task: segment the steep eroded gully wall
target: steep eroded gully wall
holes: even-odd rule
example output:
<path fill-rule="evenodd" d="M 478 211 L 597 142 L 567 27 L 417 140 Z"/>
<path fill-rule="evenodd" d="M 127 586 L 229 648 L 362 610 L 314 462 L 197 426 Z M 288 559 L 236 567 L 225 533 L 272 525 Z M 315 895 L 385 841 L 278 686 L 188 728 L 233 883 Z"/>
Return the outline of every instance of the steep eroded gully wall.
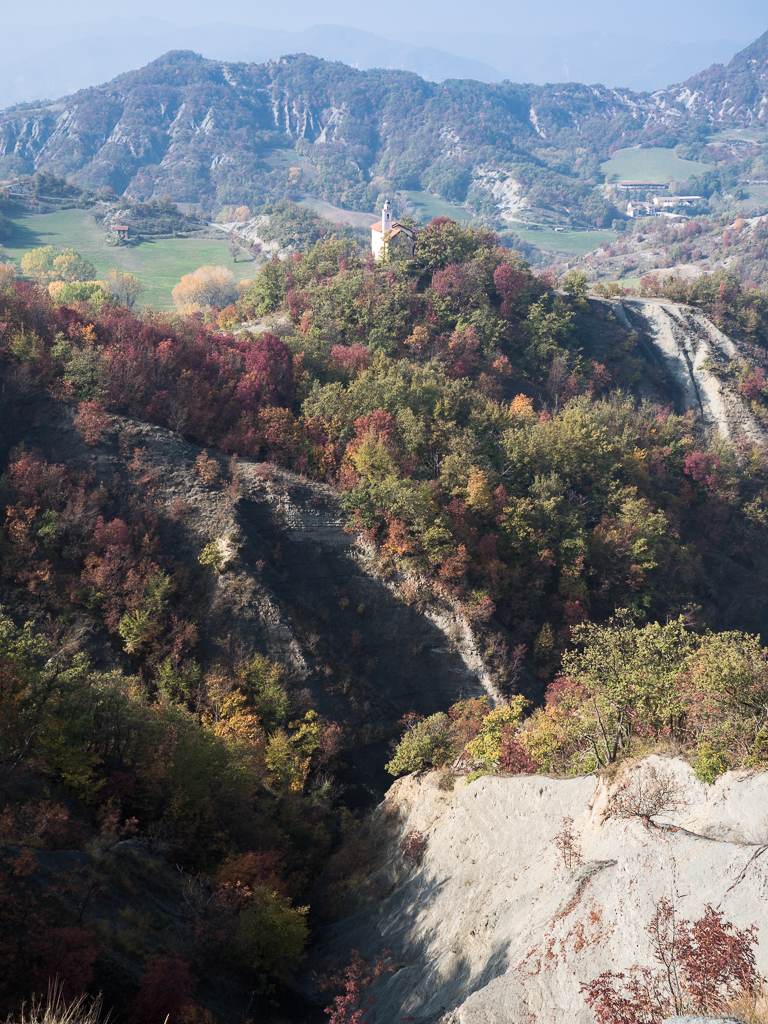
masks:
<path fill-rule="evenodd" d="M 378 1024 L 411 1019 L 424 1024 L 593 1024 L 594 1017 L 579 989 L 604 971 L 654 964 L 646 927 L 660 897 L 675 901 L 681 919 L 697 919 L 709 903 L 738 928 L 758 925 L 757 968 L 768 974 L 768 773 L 727 773 L 710 787 L 696 780 L 687 762 L 653 756 L 633 770 L 647 773 L 649 765 L 671 781 L 678 810 L 656 819 L 663 827 L 646 827 L 640 819 L 608 818 L 609 788 L 598 778 L 484 777 L 470 784 L 458 779 L 452 792 L 439 788 L 439 773 L 398 779 L 374 814 L 372 826 L 379 857 L 335 924 L 324 930 L 314 960 L 347 956 L 353 947 L 369 958 L 389 948 L 399 969 L 379 981 L 373 1020 Z M 567 867 L 555 841 L 565 817 L 571 817 L 581 851 L 580 862 Z M 415 828 L 427 838 L 421 865 L 409 868 L 400 851 L 402 839 Z"/>
<path fill-rule="evenodd" d="M 691 410 L 699 417 L 704 428 L 711 433 L 718 432 L 734 442 L 744 440 L 768 447 L 768 433 L 757 420 L 738 391 L 724 388 L 713 369 L 726 369 L 733 360 L 749 362 L 749 357 L 741 352 L 737 343 L 721 331 L 701 311 L 656 299 L 627 299 L 614 305 L 617 319 L 621 322 L 637 328 L 645 342 L 644 349 L 650 360 L 660 363 L 666 372 L 666 385 L 674 400 L 676 412 L 681 413 Z"/>
<path fill-rule="evenodd" d="M 243 542 L 240 552 L 243 567 L 265 562 L 260 579 L 290 625 L 306 666 L 305 682 L 322 714 L 345 721 L 355 734 L 354 763 L 367 784 L 382 793 L 392 780 L 383 770 L 398 717 L 411 709 L 427 715 L 447 707 L 461 696 L 497 694 L 468 625 L 446 602 L 418 599 L 418 585 L 406 590 L 411 604 L 403 599 L 402 581 L 384 580 L 376 574 L 372 552 L 345 531 L 346 518 L 332 489 L 272 467 L 264 476 L 257 465 L 241 461 L 242 497 L 235 512 Z"/>
<path fill-rule="evenodd" d="M 346 518 L 332 489 L 276 467 L 237 459 L 238 486 L 232 487 L 230 458 L 212 449 L 207 454 L 219 463 L 220 481 L 207 485 L 194 470 L 201 450 L 168 430 L 115 416 L 101 444 L 88 448 L 73 427 L 73 410 L 44 399 L 33 399 L 23 419 L 0 430 L 0 463 L 19 442 L 76 471 L 90 473 L 109 489 L 116 475 L 160 512 L 163 554 L 187 566 L 200 603 L 201 643 L 197 656 L 207 665 L 241 659 L 260 651 L 283 664 L 296 708 L 311 704 L 324 716 L 343 724 L 350 745 L 350 769 L 344 776 L 349 803 L 380 798 L 392 780 L 384 770 L 399 717 L 412 710 L 428 715 L 466 696 L 495 692 L 470 630 L 447 602 L 419 601 L 417 587 L 409 590 L 409 604 L 397 579 L 386 581 L 376 575 L 372 555 L 345 530 Z M 74 620 L 68 640 L 85 645 L 100 668 L 131 667 L 118 642 Z M 221 574 L 204 573 L 198 561 L 202 549 L 214 539 L 226 546 L 228 563 Z M 171 518 L 166 513 L 180 501 L 185 511 Z M 138 451 L 142 469 L 138 474 L 130 468 Z M 0 603 L 18 599 L 0 592 Z"/>
<path fill-rule="evenodd" d="M 680 415 L 690 411 L 698 420 L 704 433 L 713 441 L 718 433 L 742 451 L 741 459 L 753 445 L 768 450 L 768 430 L 757 419 L 738 389 L 738 382 L 731 369 L 733 363 L 753 363 L 743 344 L 722 332 L 699 310 L 656 299 L 625 299 L 609 304 L 618 325 L 634 332 L 646 365 L 645 371 L 635 390 L 636 396 L 671 407 Z M 709 542 L 706 537 L 696 538 L 697 555 L 705 564 L 713 586 L 702 607 L 704 618 L 716 629 L 738 629 L 761 634 L 764 642 L 768 641 L 768 553 L 758 545 L 746 549 Z"/>

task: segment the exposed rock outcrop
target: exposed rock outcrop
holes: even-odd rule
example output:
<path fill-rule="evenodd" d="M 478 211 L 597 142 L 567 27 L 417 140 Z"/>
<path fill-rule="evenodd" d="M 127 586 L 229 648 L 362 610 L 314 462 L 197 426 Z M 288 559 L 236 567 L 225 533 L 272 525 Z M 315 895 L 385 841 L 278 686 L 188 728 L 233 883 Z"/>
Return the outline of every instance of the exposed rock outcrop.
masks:
<path fill-rule="evenodd" d="M 710 432 L 717 431 L 734 442 L 745 438 L 750 442 L 768 444 L 768 434 L 755 418 L 741 394 L 723 386 L 717 374 L 727 371 L 731 362 L 747 360 L 735 341 L 722 332 L 701 311 L 658 300 L 627 299 L 615 305 L 617 317 L 628 326 L 638 326 L 646 342 L 644 347 L 651 360 L 661 363 L 668 374 L 668 385 L 675 396 L 678 413 L 693 410 Z"/>
<path fill-rule="evenodd" d="M 608 814 L 612 789 L 599 778 L 486 777 L 470 784 L 458 779 L 452 792 L 440 787 L 439 773 L 398 779 L 374 814 L 372 826 L 378 858 L 337 923 L 324 932 L 316 957 L 344 956 L 353 947 L 369 957 L 391 948 L 398 970 L 379 982 L 374 1019 L 379 1024 L 403 1019 L 450 1024 L 524 1021 L 528 1024 L 593 1024 L 594 1018 L 579 988 L 604 971 L 654 964 L 647 926 L 657 900 L 670 898 L 683 919 L 697 919 L 709 903 L 740 929 L 757 924 L 760 938 L 768 927 L 768 774 L 728 773 L 710 787 L 697 780 L 686 761 L 653 757 L 632 768 L 642 774 L 652 768 L 669 780 L 677 809 L 645 826 L 641 816 L 623 819 Z M 579 853 L 568 865 L 556 841 L 566 818 L 572 818 Z M 414 868 L 402 857 L 401 843 L 415 829 L 425 840 L 422 863 Z M 768 971 L 768 944 L 757 947 L 758 969 Z"/>
<path fill-rule="evenodd" d="M 677 1017 L 668 1018 L 661 1024 L 744 1024 L 734 1017 L 687 1016 L 675 1016 Z"/>

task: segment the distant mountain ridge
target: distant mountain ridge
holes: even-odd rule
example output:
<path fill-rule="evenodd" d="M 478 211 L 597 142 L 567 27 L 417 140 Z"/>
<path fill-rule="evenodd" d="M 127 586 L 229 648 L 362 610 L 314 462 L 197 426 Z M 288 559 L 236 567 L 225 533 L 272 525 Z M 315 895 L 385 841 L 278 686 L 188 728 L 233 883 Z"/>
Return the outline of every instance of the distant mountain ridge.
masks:
<path fill-rule="evenodd" d="M 678 89 L 666 90 L 674 99 L 674 109 L 684 109 L 688 115 L 699 117 L 714 125 L 730 127 L 750 127 L 756 124 L 765 127 L 768 123 L 768 31 L 750 45 L 735 55 L 728 65 L 717 64 L 691 77 Z"/>
<path fill-rule="evenodd" d="M 476 209 L 482 210 L 484 194 L 493 208 L 491 188 L 510 175 L 524 192 L 549 192 L 565 208 L 573 201 L 589 202 L 590 189 L 599 178 L 598 165 L 615 148 L 640 144 L 667 145 L 704 138 L 717 128 L 764 127 L 768 124 L 768 36 L 767 32 L 724 66 L 717 64 L 677 86 L 650 94 L 574 83 L 546 86 L 452 80 L 435 85 L 408 71 L 355 69 L 301 54 L 259 64 L 212 61 L 188 51 L 174 51 L 103 86 L 82 90 L 58 102 L 0 112 L 0 178 L 47 168 L 81 186 L 96 189 L 106 186 L 142 199 L 169 194 L 177 201 L 200 202 L 209 207 L 240 201 L 255 205 L 268 198 L 306 192 L 353 209 L 371 210 L 382 191 L 426 188 L 452 201 L 464 202 L 469 194 Z"/>
<path fill-rule="evenodd" d="M 328 60 L 339 60 L 356 68 L 389 67 L 412 71 L 433 82 L 456 77 L 498 82 L 506 76 L 486 60 L 455 54 L 425 42 L 394 41 L 359 29 L 333 25 L 317 25 L 302 31 L 266 30 L 217 22 L 201 26 L 177 26 L 157 19 L 137 18 L 109 18 L 92 24 L 66 25 L 32 33 L 24 26 L 11 26 L 1 31 L 5 37 L 6 49 L 0 72 L 0 106 L 70 94 L 144 65 L 174 49 L 190 49 L 216 60 L 261 63 L 286 53 L 307 52 Z"/>
<path fill-rule="evenodd" d="M 386 31 L 382 34 L 337 24 L 317 24 L 301 30 L 288 31 L 224 22 L 178 25 L 161 19 L 133 15 L 93 19 L 76 23 L 37 26 L 5 24 L 0 26 L 4 47 L 0 76 L 0 107 L 70 94 L 147 64 L 170 50 L 189 49 L 215 60 L 260 63 L 288 53 L 304 52 L 362 69 L 394 68 L 413 72 L 430 81 L 440 82 L 448 78 L 469 78 L 486 82 L 511 81 L 541 84 L 562 81 L 600 82 L 609 86 L 621 85 L 642 92 L 668 86 L 713 63 L 727 61 L 749 38 L 702 41 L 658 37 L 647 39 L 588 29 L 571 35 L 509 35 L 502 32 Z"/>

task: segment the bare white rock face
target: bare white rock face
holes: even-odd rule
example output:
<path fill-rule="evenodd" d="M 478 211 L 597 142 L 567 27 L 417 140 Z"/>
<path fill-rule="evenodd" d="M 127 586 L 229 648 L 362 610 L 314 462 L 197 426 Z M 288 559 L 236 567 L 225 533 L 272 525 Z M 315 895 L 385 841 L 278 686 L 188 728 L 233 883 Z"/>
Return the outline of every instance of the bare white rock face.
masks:
<path fill-rule="evenodd" d="M 643 779 L 651 769 L 668 782 L 673 809 L 652 819 L 662 827 L 647 827 L 639 817 L 621 818 L 607 814 L 613 787 L 592 776 L 570 779 L 488 776 L 469 784 L 459 778 L 452 792 L 440 787 L 440 773 L 406 777 L 395 782 L 374 814 L 373 842 L 377 860 L 338 921 L 322 935 L 318 958 L 344 956 L 354 947 L 370 960 L 389 948 L 399 969 L 378 981 L 373 1019 L 379 1024 L 414 1019 L 421 1024 L 593 1024 L 594 1016 L 579 989 L 604 971 L 623 971 L 635 964 L 655 966 L 647 926 L 659 898 L 673 900 L 682 919 L 697 920 L 709 903 L 738 928 L 758 926 L 757 968 L 765 975 L 768 969 L 768 773 L 730 772 L 710 786 L 698 781 L 686 761 L 652 756 L 631 769 Z M 582 855 L 568 867 L 555 841 L 570 816 Z M 411 867 L 400 851 L 404 839 L 414 829 L 426 840 L 421 864 Z"/>

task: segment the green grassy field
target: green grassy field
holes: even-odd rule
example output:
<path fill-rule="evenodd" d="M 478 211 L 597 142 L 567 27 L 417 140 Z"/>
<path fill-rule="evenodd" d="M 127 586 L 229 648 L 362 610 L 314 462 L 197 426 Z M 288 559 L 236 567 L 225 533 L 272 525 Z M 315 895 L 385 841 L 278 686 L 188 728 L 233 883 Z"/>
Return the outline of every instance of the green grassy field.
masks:
<path fill-rule="evenodd" d="M 230 268 L 238 280 L 253 277 L 256 271 L 256 264 L 245 261 L 245 252 L 239 258 L 244 261 L 233 264 L 228 241 L 208 238 L 166 239 L 144 242 L 134 247 L 105 245 L 105 232 L 94 220 L 88 211 L 71 209 L 53 213 L 14 218 L 14 235 L 4 244 L 7 254 L 19 265 L 24 254 L 37 247 L 51 245 L 59 249 L 70 246 L 93 263 L 100 278 L 111 268 L 135 274 L 145 287 L 138 300 L 145 305 L 152 305 L 159 309 L 173 308 L 171 290 L 183 275 L 205 265 L 222 265 Z"/>
<path fill-rule="evenodd" d="M 608 242 L 613 242 L 617 236 L 616 232 L 608 230 L 582 231 L 567 231 L 559 232 L 549 229 L 536 230 L 523 228 L 518 222 L 509 226 L 524 240 L 544 251 L 556 252 L 571 255 L 583 255 Z"/>
<path fill-rule="evenodd" d="M 348 224 L 355 227 L 368 228 L 381 216 L 380 212 L 376 214 L 345 210 L 325 201 L 312 197 L 306 197 L 301 200 L 301 204 L 307 207 L 320 216 L 336 223 Z"/>
<path fill-rule="evenodd" d="M 601 164 L 601 170 L 606 176 L 606 182 L 625 180 L 639 180 L 646 179 L 664 181 L 684 181 L 692 175 L 699 174 L 708 169 L 708 165 L 696 161 L 684 160 L 678 157 L 672 149 L 657 148 L 642 149 L 637 146 L 619 151 L 609 160 Z"/>
<path fill-rule="evenodd" d="M 739 141 L 765 142 L 768 135 L 765 131 L 759 129 L 747 128 L 741 129 L 731 129 L 717 133 L 708 137 L 708 142 Z"/>
<path fill-rule="evenodd" d="M 420 191 L 404 191 L 402 194 L 406 195 L 417 211 L 417 216 L 425 223 L 438 216 L 446 216 L 458 222 L 465 223 L 469 222 L 473 217 L 462 207 L 456 206 L 426 192 Z"/>
<path fill-rule="evenodd" d="M 753 185 L 744 186 L 749 194 L 748 200 L 741 202 L 749 212 L 759 209 L 765 209 L 768 205 L 768 185 Z"/>

